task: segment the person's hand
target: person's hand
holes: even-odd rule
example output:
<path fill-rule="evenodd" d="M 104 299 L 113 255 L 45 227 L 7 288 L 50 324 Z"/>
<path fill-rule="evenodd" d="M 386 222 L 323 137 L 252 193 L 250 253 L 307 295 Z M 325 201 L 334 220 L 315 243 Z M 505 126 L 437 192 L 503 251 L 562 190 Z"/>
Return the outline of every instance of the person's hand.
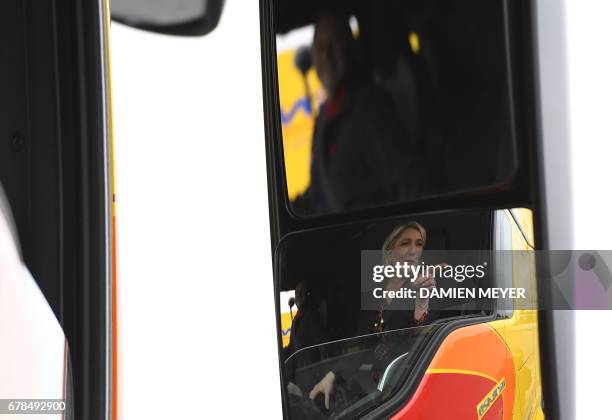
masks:
<path fill-rule="evenodd" d="M 325 398 L 325 407 L 328 411 L 330 407 L 330 397 L 333 391 L 334 386 L 335 382 L 335 374 L 330 371 L 325 376 L 321 381 L 314 386 L 309 395 L 310 400 L 314 400 L 319 394 L 323 393 Z"/>
<path fill-rule="evenodd" d="M 430 293 L 427 293 L 427 297 L 421 297 L 420 294 L 421 294 L 420 289 L 429 289 L 429 292 L 437 287 L 437 284 L 435 278 L 431 276 L 422 276 L 417 278 L 414 282 L 412 286 L 415 291 L 416 289 L 417 295 L 415 301 L 415 309 L 414 313 L 416 321 L 421 320 L 424 315 L 428 312 L 429 306 L 429 297 Z M 449 266 L 445 262 L 436 266 L 436 267 L 443 267 Z"/>
<path fill-rule="evenodd" d="M 425 297 L 421 297 L 421 289 L 428 289 L 430 293 L 436 286 L 436 281 L 434 277 L 428 276 L 421 276 L 416 279 L 411 287 L 416 290 L 415 307 L 415 318 L 420 320 L 421 316 L 416 314 L 422 314 L 428 311 L 429 303 L 429 292 Z"/>

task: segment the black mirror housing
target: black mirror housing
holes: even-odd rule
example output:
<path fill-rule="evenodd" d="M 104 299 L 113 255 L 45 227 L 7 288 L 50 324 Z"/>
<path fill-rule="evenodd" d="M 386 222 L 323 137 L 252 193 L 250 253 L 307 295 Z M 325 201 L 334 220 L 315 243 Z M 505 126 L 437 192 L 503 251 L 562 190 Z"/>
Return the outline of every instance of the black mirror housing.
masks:
<path fill-rule="evenodd" d="M 225 0 L 175 0 L 171 1 L 149 0 L 112 0 L 110 6 L 112 20 L 136 28 L 151 32 L 179 36 L 202 36 L 208 34 L 216 28 L 223 10 Z"/>

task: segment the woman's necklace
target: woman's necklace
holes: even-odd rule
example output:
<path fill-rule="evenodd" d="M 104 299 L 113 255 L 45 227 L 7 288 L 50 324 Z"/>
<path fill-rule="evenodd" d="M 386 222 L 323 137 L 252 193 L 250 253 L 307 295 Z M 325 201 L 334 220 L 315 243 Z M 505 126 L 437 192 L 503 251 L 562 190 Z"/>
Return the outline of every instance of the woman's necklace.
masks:
<path fill-rule="evenodd" d="M 383 302 L 379 311 L 378 312 L 376 319 L 373 326 L 373 332 L 376 333 L 383 333 L 385 329 L 384 323 L 384 319 L 383 315 L 384 311 L 385 303 Z"/>
<path fill-rule="evenodd" d="M 374 333 L 382 333 L 385 331 L 384 316 L 385 307 L 390 304 L 392 300 L 384 299 L 382 303 L 372 328 Z M 395 291 L 401 288 L 405 281 L 406 280 L 401 280 L 397 287 L 392 288 L 387 286 L 385 290 L 393 289 Z"/>

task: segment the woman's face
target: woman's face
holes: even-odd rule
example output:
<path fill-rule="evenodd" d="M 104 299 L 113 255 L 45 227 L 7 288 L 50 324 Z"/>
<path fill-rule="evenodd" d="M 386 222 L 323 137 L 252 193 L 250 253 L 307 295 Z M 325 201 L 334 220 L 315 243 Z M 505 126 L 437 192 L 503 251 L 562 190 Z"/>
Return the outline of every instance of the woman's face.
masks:
<path fill-rule="evenodd" d="M 424 246 L 424 242 L 419 230 L 412 228 L 408 228 L 401 232 L 394 242 L 390 250 L 390 259 L 392 264 L 398 262 L 403 263 L 405 262 L 411 265 L 419 264 Z"/>

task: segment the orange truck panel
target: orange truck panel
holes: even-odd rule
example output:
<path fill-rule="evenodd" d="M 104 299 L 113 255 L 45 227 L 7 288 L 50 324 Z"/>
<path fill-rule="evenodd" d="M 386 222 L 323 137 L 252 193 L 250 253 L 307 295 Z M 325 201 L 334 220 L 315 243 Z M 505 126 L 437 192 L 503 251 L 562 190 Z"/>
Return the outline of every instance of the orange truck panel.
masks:
<path fill-rule="evenodd" d="M 511 419 L 514 406 L 515 380 L 515 370 L 511 355 L 504 341 L 488 324 L 478 324 L 453 331 L 442 343 L 411 400 L 393 418 L 394 420 L 409 419 L 413 420 L 420 419 L 434 420 L 441 419 Z"/>

